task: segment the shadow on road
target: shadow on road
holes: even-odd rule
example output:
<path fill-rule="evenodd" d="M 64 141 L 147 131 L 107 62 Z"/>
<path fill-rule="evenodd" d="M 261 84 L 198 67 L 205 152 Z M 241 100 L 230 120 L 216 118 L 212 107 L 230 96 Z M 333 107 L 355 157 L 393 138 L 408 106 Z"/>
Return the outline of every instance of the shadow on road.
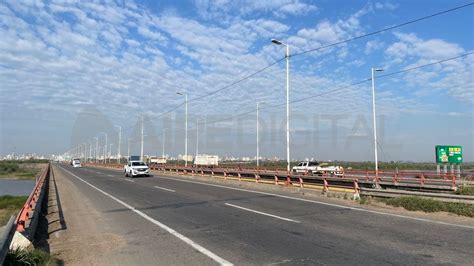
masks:
<path fill-rule="evenodd" d="M 51 168 L 50 177 L 47 182 L 48 189 L 46 189 L 45 199 L 48 199 L 43 201 L 42 212 L 39 218 L 37 230 L 35 234 L 35 240 L 33 244 L 35 248 L 43 250 L 50 253 L 50 246 L 48 242 L 50 236 L 56 232 L 67 229 L 67 227 L 63 214 L 59 192 L 57 188 L 56 180 L 54 175 L 53 168 Z M 59 265 L 64 265 L 63 261 L 56 259 L 56 263 Z"/>

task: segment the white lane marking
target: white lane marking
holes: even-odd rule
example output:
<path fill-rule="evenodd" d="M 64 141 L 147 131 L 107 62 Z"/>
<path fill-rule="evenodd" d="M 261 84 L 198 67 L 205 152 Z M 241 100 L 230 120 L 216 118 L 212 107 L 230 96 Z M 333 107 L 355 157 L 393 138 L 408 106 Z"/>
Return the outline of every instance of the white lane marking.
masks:
<path fill-rule="evenodd" d="M 287 218 L 282 217 L 280 216 L 274 215 L 267 213 L 247 208 L 232 204 L 228 203 L 225 203 L 225 205 L 240 209 L 248 211 L 259 214 L 275 218 L 291 222 L 300 223 L 299 221 L 294 220 Z"/>
<path fill-rule="evenodd" d="M 136 182 L 134 180 L 126 179 L 123 180 L 130 182 Z"/>
<path fill-rule="evenodd" d="M 114 177 L 115 176 L 109 174 L 106 176 L 110 177 Z"/>
<path fill-rule="evenodd" d="M 174 190 L 170 189 L 157 186 L 154 186 L 155 188 L 164 190 L 172 192 L 177 192 Z"/>
<path fill-rule="evenodd" d="M 407 216 L 396 214 L 389 213 L 378 211 L 346 206 L 318 201 L 294 197 L 265 192 L 256 191 L 245 189 L 231 187 L 213 184 L 209 184 L 200 182 L 178 179 L 164 176 L 160 176 L 160 178 L 190 183 L 223 188 L 233 190 L 241 191 L 258 194 L 267 195 L 288 199 L 312 203 L 334 207 L 364 212 L 395 217 L 419 221 L 438 224 L 451 226 L 465 228 L 470 229 L 474 229 L 474 226 L 463 225 L 444 222 L 421 218 Z"/>
<path fill-rule="evenodd" d="M 165 230 L 171 234 L 178 238 L 200 252 L 222 265 L 233 265 L 233 264 L 218 256 L 212 252 L 196 243 L 192 240 L 164 224 L 154 219 L 130 205 L 110 194 L 99 188 L 84 180 L 78 176 L 65 169 L 61 167 L 60 168 L 76 178 L 81 181 L 117 202 L 127 208 L 154 224 Z"/>

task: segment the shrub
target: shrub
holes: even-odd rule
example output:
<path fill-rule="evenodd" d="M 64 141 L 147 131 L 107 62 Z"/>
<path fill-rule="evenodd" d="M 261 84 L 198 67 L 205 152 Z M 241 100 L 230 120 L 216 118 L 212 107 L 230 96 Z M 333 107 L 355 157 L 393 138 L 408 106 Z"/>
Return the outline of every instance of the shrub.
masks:
<path fill-rule="evenodd" d="M 10 250 L 7 255 L 4 262 L 4 266 L 11 265 L 58 265 L 56 259 L 52 258 L 49 253 L 39 249 L 27 250 L 23 250 L 17 249 L 15 250 Z"/>
<path fill-rule="evenodd" d="M 456 192 L 456 194 L 461 195 L 470 195 L 474 196 L 474 187 L 463 187 L 459 188 Z"/>
<path fill-rule="evenodd" d="M 436 212 L 447 212 L 454 213 L 458 215 L 470 217 L 474 217 L 474 205 L 465 203 L 443 202 L 435 200 L 416 197 L 401 197 L 399 198 L 391 198 L 381 200 L 386 204 L 397 207 L 402 207 L 408 210 L 413 211 Z"/>

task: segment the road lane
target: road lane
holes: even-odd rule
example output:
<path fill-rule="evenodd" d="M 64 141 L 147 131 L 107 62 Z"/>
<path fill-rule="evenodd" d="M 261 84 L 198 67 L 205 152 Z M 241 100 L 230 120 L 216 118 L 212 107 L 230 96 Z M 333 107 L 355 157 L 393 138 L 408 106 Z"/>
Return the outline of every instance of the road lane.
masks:
<path fill-rule="evenodd" d="M 286 218 L 271 214 L 260 211 L 255 210 L 232 204 L 228 203 L 225 203 L 226 206 L 228 206 L 236 208 L 243 210 L 248 211 L 262 215 L 263 215 L 286 221 L 290 222 L 301 223 L 298 221 L 296 221 L 292 219 Z"/>
<path fill-rule="evenodd" d="M 64 218 L 64 228 L 59 229 L 52 228 L 48 229 L 48 243 L 52 254 L 67 265 L 176 265 L 211 265 L 216 264 L 208 257 L 196 251 L 191 247 L 159 227 L 153 225 L 148 221 L 137 215 L 121 211 L 117 212 L 122 206 L 68 174 L 57 166 L 53 166 L 54 179 L 57 184 L 57 189 L 61 204 L 62 214 Z M 52 216 L 53 220 L 48 221 L 50 225 L 55 222 L 56 218 Z M 83 175 L 88 172 L 83 171 Z"/>
<path fill-rule="evenodd" d="M 130 210 L 166 231 L 184 242 L 203 254 L 207 256 L 222 265 L 233 265 L 221 257 L 220 257 L 183 235 L 177 232 L 173 229 L 166 225 L 154 219 L 125 202 L 108 193 L 101 189 L 86 181 L 82 178 L 75 174 L 74 174 L 67 170 L 63 168 L 62 170 L 66 171 L 67 173 L 71 175 L 108 197 L 120 204 L 124 207 Z"/>
<path fill-rule="evenodd" d="M 331 264 L 352 263 L 386 264 L 395 261 L 402 263 L 465 263 L 469 261 L 473 240 L 467 236 L 472 235 L 472 229 L 452 228 L 442 225 L 428 225 L 422 222 L 356 211 L 332 206 L 320 205 L 271 196 L 254 194 L 244 191 L 229 190 L 157 177 L 147 178 L 134 178 L 135 183 L 124 182 L 125 178 L 119 171 L 100 169 L 101 175 L 89 173 L 83 177 L 88 181 L 127 202 L 148 215 L 173 226 L 180 231 L 234 263 L 252 263 L 256 264 L 286 262 L 290 264 L 323 262 Z M 267 217 L 255 217 L 255 214 L 234 210 L 225 206 L 226 202 L 259 210 L 300 221 L 301 225 L 295 226 Z M 176 194 L 156 190 L 153 186 L 160 186 L 175 190 Z M 72 169 L 79 174 L 87 172 L 80 169 Z M 111 179 L 108 174 L 115 175 Z"/>

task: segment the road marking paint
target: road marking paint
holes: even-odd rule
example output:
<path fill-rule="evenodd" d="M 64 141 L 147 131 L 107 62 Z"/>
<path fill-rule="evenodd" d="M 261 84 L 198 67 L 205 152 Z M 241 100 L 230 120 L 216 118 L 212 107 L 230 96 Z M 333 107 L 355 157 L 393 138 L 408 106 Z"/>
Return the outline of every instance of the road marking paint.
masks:
<path fill-rule="evenodd" d="M 172 192 L 177 192 L 174 190 L 170 189 L 157 186 L 154 186 L 155 188 L 164 190 Z"/>
<path fill-rule="evenodd" d="M 126 179 L 123 180 L 130 182 L 136 182 L 134 180 Z"/>
<path fill-rule="evenodd" d="M 212 252 L 198 244 L 192 240 L 164 224 L 154 219 L 132 206 L 112 195 L 99 188 L 84 180 L 80 177 L 61 167 L 60 168 L 79 180 L 119 203 L 120 204 L 127 208 L 154 224 L 158 226 L 189 245 L 195 249 L 200 252 L 222 265 L 233 265 L 233 264 L 218 256 Z"/>
<path fill-rule="evenodd" d="M 351 207 L 347 206 L 324 202 L 313 200 L 305 199 L 296 197 L 281 195 L 272 193 L 257 191 L 247 189 L 237 188 L 215 184 L 211 184 L 187 180 L 178 179 L 170 177 L 160 176 L 160 178 L 190 183 L 223 188 L 227 189 L 247 192 L 252 193 L 272 196 L 300 201 L 318 204 L 328 206 L 364 212 L 395 217 L 418 221 L 438 224 L 443 225 L 465 228 L 470 229 L 474 229 L 474 226 L 463 225 L 444 222 L 421 218 L 407 216 L 379 211 L 364 209 L 355 207 Z"/>
<path fill-rule="evenodd" d="M 115 176 L 109 174 L 106 176 L 110 177 L 114 177 Z"/>
<path fill-rule="evenodd" d="M 280 216 L 274 215 L 267 213 L 255 210 L 254 210 L 247 208 L 232 204 L 229 203 L 225 203 L 225 205 L 240 209 L 252 212 L 263 215 L 279 219 L 291 222 L 300 223 L 299 221 L 294 220 L 287 218 L 282 217 Z"/>

